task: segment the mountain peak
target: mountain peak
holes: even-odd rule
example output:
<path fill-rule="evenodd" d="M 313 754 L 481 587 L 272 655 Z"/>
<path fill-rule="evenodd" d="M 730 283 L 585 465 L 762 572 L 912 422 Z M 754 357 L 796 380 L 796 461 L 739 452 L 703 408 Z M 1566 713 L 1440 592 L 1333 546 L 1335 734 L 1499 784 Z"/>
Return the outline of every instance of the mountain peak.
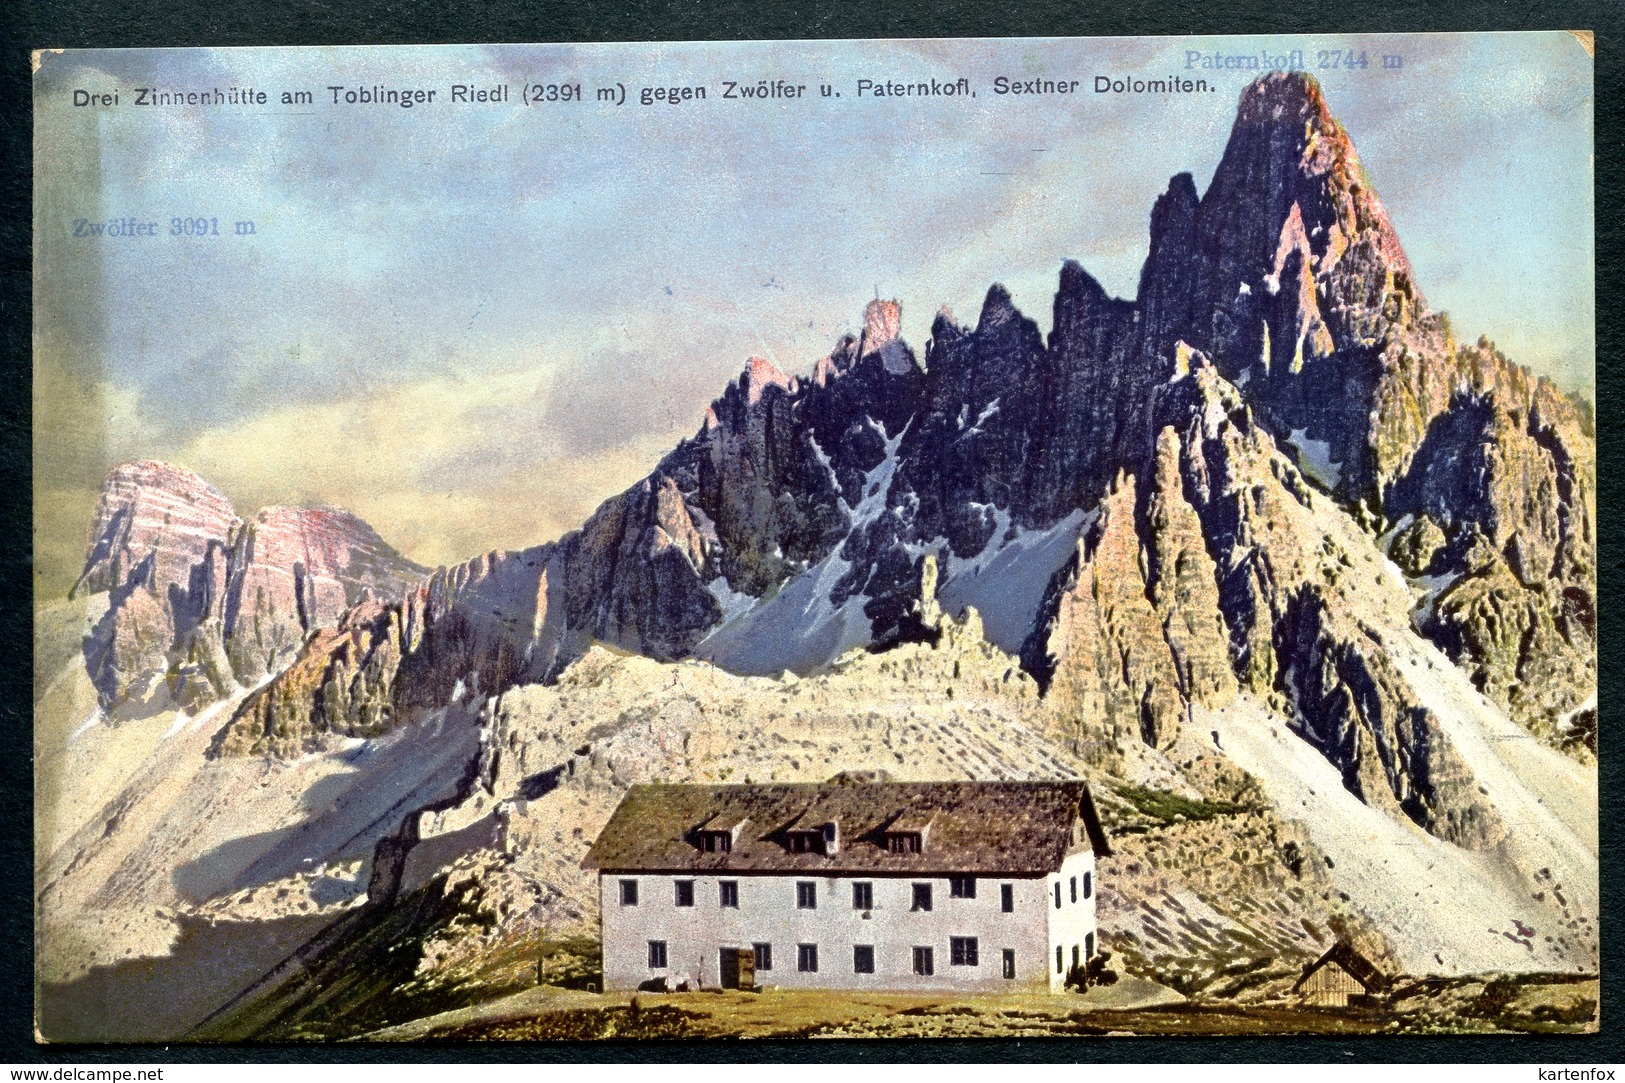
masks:
<path fill-rule="evenodd" d="M 1360 165 L 1351 138 L 1329 111 L 1319 85 L 1306 73 L 1272 73 L 1250 83 L 1242 93 L 1224 154 L 1205 193 L 1197 200 L 1190 176 L 1176 176 L 1153 210 L 1150 253 L 1142 273 L 1139 300 L 1161 349 L 1183 335 L 1233 380 L 1260 358 L 1265 371 L 1295 377 L 1327 358 L 1342 354 L 1341 367 L 1411 336 L 1416 350 L 1436 351 L 1426 307 L 1396 233 Z M 1349 399 L 1345 445 L 1337 451 L 1343 462 L 1365 457 L 1367 406 Z M 1297 414 L 1326 415 L 1341 397 L 1299 394 Z M 1337 385 L 1335 373 L 1324 371 L 1309 378 Z M 1303 428 L 1311 423 L 1301 415 L 1286 428 Z M 1350 473 L 1351 484 L 1365 485 L 1372 479 Z"/>
<path fill-rule="evenodd" d="M 1325 123 L 1335 124 L 1317 81 L 1306 72 L 1272 72 L 1257 79 L 1243 91 L 1237 120 L 1252 123 L 1263 121 L 1274 122 L 1282 121 L 1291 122 L 1308 116 Z"/>
<path fill-rule="evenodd" d="M 981 312 L 977 329 L 981 332 L 1020 316 L 1009 290 L 1001 283 L 994 283 L 987 292 Z"/>
<path fill-rule="evenodd" d="M 110 591 L 135 574 L 155 580 L 202 560 L 212 539 L 223 543 L 239 521 L 228 498 L 194 471 L 157 460 L 145 460 L 115 465 L 104 477 L 96 515 L 91 524 L 89 546 L 82 572 L 71 593 Z"/>
<path fill-rule="evenodd" d="M 901 320 L 900 304 L 895 300 L 882 300 L 877 298 L 866 305 L 864 316 L 864 329 L 861 340 L 860 356 L 867 356 L 883 349 L 899 337 Z"/>
<path fill-rule="evenodd" d="M 1383 234 L 1384 255 L 1402 260 L 1385 214 L 1367 183 L 1350 136 L 1331 113 L 1318 83 L 1305 72 L 1272 73 L 1252 82 L 1242 93 L 1227 147 L 1202 206 L 1210 211 L 1214 200 L 1234 207 L 1237 195 L 1265 212 L 1264 220 L 1279 222 L 1292 202 L 1301 203 L 1306 214 L 1314 207 L 1313 222 L 1329 233 L 1334 224 L 1347 240 L 1363 230 Z"/>
<path fill-rule="evenodd" d="M 867 358 L 878 354 L 886 371 L 897 376 L 918 369 L 912 353 L 900 337 L 901 323 L 901 306 L 896 300 L 882 300 L 877 298 L 867 304 L 864 315 L 864 326 L 858 352 L 860 358 Z"/>
<path fill-rule="evenodd" d="M 1063 264 L 1060 275 L 1059 286 L 1059 294 L 1071 296 L 1085 296 L 1097 303 L 1107 300 L 1107 294 L 1103 286 L 1076 260 L 1068 259 Z"/>
<path fill-rule="evenodd" d="M 263 508 L 245 522 L 219 490 L 191 470 L 154 460 L 117 465 L 107 474 L 92 529 L 84 570 L 73 592 L 110 592 L 108 612 L 85 642 L 86 665 L 104 706 L 121 718 L 173 707 L 196 708 L 227 694 L 236 682 L 250 683 L 292 659 L 311 628 L 332 621 L 361 598 L 398 596 L 429 570 L 404 558 L 358 515 L 334 506 Z"/>
<path fill-rule="evenodd" d="M 794 379 L 764 358 L 755 355 L 748 360 L 740 380 L 749 404 L 756 404 L 769 387 L 775 386 L 785 390 L 790 390 Z"/>
<path fill-rule="evenodd" d="M 200 475 L 190 469 L 157 459 L 147 459 L 120 463 L 110 468 L 105 476 L 105 481 L 118 477 L 145 475 L 171 475 L 187 477 L 206 484 Z"/>
<path fill-rule="evenodd" d="M 427 575 L 430 570 L 405 559 L 387 543 L 371 524 L 349 509 L 331 503 L 295 506 L 279 505 L 261 508 L 254 517 L 254 527 L 261 537 L 280 535 L 299 539 L 299 544 L 307 548 L 319 548 L 334 555 L 334 569 L 341 570 L 356 551 L 387 559 L 395 568 L 399 578 L 408 579 L 415 575 Z"/>

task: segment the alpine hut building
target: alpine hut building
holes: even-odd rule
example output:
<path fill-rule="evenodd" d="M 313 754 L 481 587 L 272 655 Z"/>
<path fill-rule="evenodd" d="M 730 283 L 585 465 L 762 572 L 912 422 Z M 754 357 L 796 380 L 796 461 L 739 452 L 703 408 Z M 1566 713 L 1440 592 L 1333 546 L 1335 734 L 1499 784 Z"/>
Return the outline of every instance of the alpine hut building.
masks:
<path fill-rule="evenodd" d="M 841 778 L 820 784 L 700 785 L 655 784 L 631 787 L 582 863 L 599 874 L 604 989 L 781 987 L 904 990 L 1058 990 L 1096 954 L 1096 859 L 1110 852 L 1086 783 L 1078 782 L 863 782 Z"/>

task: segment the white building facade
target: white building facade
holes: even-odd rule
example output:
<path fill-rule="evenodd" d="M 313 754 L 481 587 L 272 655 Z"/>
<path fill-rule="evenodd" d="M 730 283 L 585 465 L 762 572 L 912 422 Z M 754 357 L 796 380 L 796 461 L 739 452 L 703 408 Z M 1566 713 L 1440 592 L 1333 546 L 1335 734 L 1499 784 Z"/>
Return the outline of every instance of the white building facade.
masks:
<path fill-rule="evenodd" d="M 1095 854 L 1108 852 L 1087 789 L 1082 783 L 835 783 L 816 785 L 634 787 L 592 849 L 585 864 L 599 871 L 603 976 L 605 989 L 751 987 L 905 990 L 1059 991 L 1097 951 Z"/>

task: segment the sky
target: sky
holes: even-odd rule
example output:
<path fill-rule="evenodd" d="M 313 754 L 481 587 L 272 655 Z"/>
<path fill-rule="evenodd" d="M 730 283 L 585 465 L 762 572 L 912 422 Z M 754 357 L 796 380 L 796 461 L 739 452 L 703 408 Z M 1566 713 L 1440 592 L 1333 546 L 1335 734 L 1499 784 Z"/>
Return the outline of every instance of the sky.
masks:
<path fill-rule="evenodd" d="M 1204 190 L 1222 153 L 1248 72 L 1186 69 L 1188 56 L 1304 53 L 1398 230 L 1424 293 L 1466 341 L 1488 333 L 1509 356 L 1588 396 L 1594 389 L 1593 63 L 1570 34 L 1461 35 L 96 51 L 41 55 L 35 77 L 35 539 L 37 596 L 61 596 L 78 572 L 101 476 L 120 461 L 155 457 L 193 469 L 222 489 L 245 517 L 263 505 L 322 502 L 353 508 L 407 555 L 432 566 L 558 537 L 655 465 L 753 354 L 804 375 L 877 295 L 902 302 L 904 335 L 922 354 L 932 317 L 945 304 L 968 324 L 995 280 L 1047 331 L 1060 263 L 1076 258 L 1113 293 L 1131 298 L 1146 251 L 1150 208 L 1173 174 L 1189 171 Z M 138 88 L 266 90 L 264 107 L 136 106 Z M 1095 76 L 1208 78 L 1212 92 L 1171 96 L 1092 93 Z M 966 77 L 976 97 L 859 98 L 859 79 L 950 82 Z M 332 104 L 330 86 L 436 90 L 436 101 L 413 106 Z M 1018 97 L 992 92 L 997 77 L 1080 80 L 1077 93 Z M 754 86 L 766 78 L 807 86 L 799 99 L 724 100 L 724 81 Z M 157 221 L 156 237 L 75 237 L 76 222 Z M 581 85 L 585 101 L 523 104 L 522 91 L 538 84 Z M 509 102 L 452 104 L 451 85 L 509 88 Z M 640 88 L 699 87 L 707 99 L 639 105 Z M 168 237 L 174 217 L 218 219 L 220 237 Z M 115 107 L 74 104 L 75 92 L 120 95 Z M 625 104 L 599 103 L 596 89 L 625 85 Z M 1368 65 L 1320 69 L 1333 50 Z M 309 105 L 281 97 L 312 90 Z"/>

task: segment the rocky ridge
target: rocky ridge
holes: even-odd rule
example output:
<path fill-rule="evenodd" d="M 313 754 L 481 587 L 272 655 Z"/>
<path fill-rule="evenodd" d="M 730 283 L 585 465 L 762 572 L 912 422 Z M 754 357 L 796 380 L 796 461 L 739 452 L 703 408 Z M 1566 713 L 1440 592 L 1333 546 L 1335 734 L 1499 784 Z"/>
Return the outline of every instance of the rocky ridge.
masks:
<path fill-rule="evenodd" d="M 216 746 L 221 752 L 295 751 L 338 733 L 375 732 L 379 720 L 442 702 L 460 683 L 492 693 L 526 681 L 547 681 L 595 641 L 665 661 L 688 656 L 722 620 L 725 604 L 749 601 L 806 568 L 848 532 L 855 513 L 847 495 L 862 492 L 867 474 L 884 455 L 887 422 L 903 429 L 922 374 L 911 352 L 895 336 L 899 313 L 894 303 L 872 303 L 862 336 L 844 338 L 804 384 L 756 358 L 707 412 L 701 431 L 669 454 L 649 478 L 601 505 L 580 529 L 555 542 L 519 552 L 492 553 L 439 573 L 394 605 L 348 613 L 340 629 L 313 639 L 299 661 L 248 702 Z M 877 422 L 867 411 L 874 402 L 889 403 Z"/>
<path fill-rule="evenodd" d="M 111 717 L 143 716 L 173 707 L 192 711 L 224 698 L 239 685 L 250 686 L 292 663 L 310 632 L 334 623 L 352 607 L 370 598 L 393 598 L 428 571 L 398 555 L 367 523 L 343 509 L 328 507 L 269 507 L 244 522 L 220 492 L 193 472 L 159 461 L 122 464 L 108 473 L 90 530 L 89 552 L 73 595 L 107 592 L 109 606 L 84 643 L 85 662 L 104 709 Z"/>
<path fill-rule="evenodd" d="M 1346 131 L 1333 118 L 1316 84 L 1300 75 L 1260 79 L 1245 92 L 1229 145 L 1207 193 L 1197 202 L 1187 177 L 1163 196 L 1164 232 L 1159 237 L 1155 215 L 1148 271 L 1155 296 L 1141 299 L 1163 339 L 1173 334 L 1211 356 L 1222 374 L 1242 388 L 1267 427 L 1372 529 L 1402 528 L 1410 545 L 1409 572 L 1442 584 L 1421 626 L 1484 690 L 1528 725 L 1547 733 L 1595 680 L 1595 437 L 1584 405 L 1507 360 L 1485 338 L 1470 346 L 1457 345 L 1445 316 L 1431 312 Z M 1217 258 L 1180 259 L 1194 250 Z"/>
<path fill-rule="evenodd" d="M 802 380 L 755 358 L 708 411 L 699 432 L 563 540 L 519 554 L 494 555 L 447 573 L 447 589 L 345 617 L 345 634 L 314 638 L 303 661 L 249 700 L 217 747 L 222 751 L 305 749 L 331 733 L 369 732 L 406 709 L 432 706 L 465 682 L 487 692 L 551 677 L 595 641 L 665 661 L 697 655 L 740 673 L 814 672 L 853 646 L 883 647 L 935 634 L 917 616 L 930 605 L 980 606 L 988 634 L 1080 714 L 1102 711 L 1117 731 L 1165 747 L 1193 705 L 1213 706 L 1243 687 L 1292 712 L 1355 792 L 1465 846 L 1492 846 L 1504 829 L 1413 690 L 1382 661 L 1382 637 L 1416 625 L 1523 724 L 1555 741 L 1559 721 L 1595 687 L 1594 446 L 1583 408 L 1492 350 L 1458 347 L 1444 318 L 1430 311 L 1349 139 L 1308 77 L 1272 74 L 1248 87 L 1213 184 L 1199 198 L 1189 175 L 1176 176 L 1151 213 L 1151 245 L 1135 301 L 1111 299 L 1077 263 L 1064 266 L 1049 339 L 994 285 L 973 329 L 939 314 L 922 365 L 899 337 L 895 302 L 871 303 L 860 335 L 848 336 Z M 1391 550 L 1411 582 L 1387 572 L 1377 542 Z M 527 570 L 497 587 L 492 562 Z"/>

